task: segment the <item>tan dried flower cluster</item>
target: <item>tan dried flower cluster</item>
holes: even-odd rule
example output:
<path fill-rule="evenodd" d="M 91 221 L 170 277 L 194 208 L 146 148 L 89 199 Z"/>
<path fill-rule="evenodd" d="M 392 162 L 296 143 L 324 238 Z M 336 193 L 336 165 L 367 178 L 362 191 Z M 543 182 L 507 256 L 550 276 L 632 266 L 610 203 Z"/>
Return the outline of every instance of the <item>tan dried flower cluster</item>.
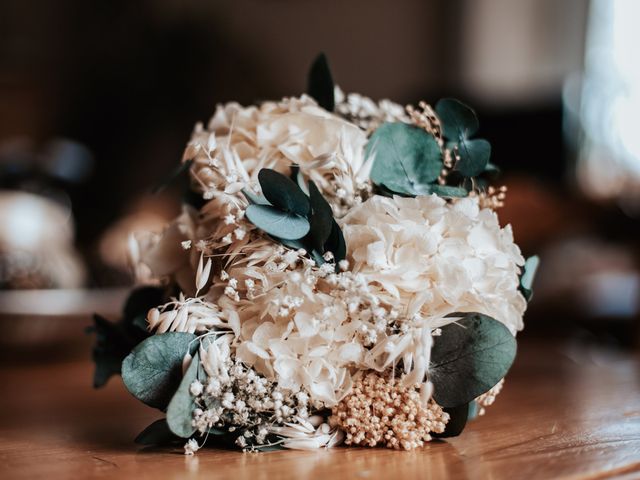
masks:
<path fill-rule="evenodd" d="M 357 93 L 351 93 L 345 94 L 337 85 L 335 88 L 335 111 L 343 118 L 356 125 L 370 134 L 379 126 L 385 122 L 402 122 L 409 123 L 410 119 L 405 112 L 403 106 L 386 99 L 376 102 L 370 98 Z"/>
<path fill-rule="evenodd" d="M 388 448 L 410 450 L 422 446 L 431 439 L 431 432 L 442 433 L 450 416 L 432 400 L 424 403 L 416 386 L 405 386 L 398 380 L 372 372 L 365 375 L 355 382 L 351 393 L 332 409 L 330 424 L 338 427 L 346 432 L 345 444 L 371 446 L 384 445 Z"/>
<path fill-rule="evenodd" d="M 424 129 L 428 133 L 435 137 L 441 147 L 444 143 L 442 136 L 442 129 L 440 121 L 432 107 L 424 101 L 420 101 L 417 109 L 411 105 L 407 105 L 406 109 L 412 123 L 419 127 Z"/>
<path fill-rule="evenodd" d="M 474 191 L 469 193 L 472 198 L 473 197 L 477 196 L 481 208 L 488 208 L 494 210 L 501 208 L 505 205 L 505 201 L 506 197 L 507 187 L 503 185 L 502 187 L 497 188 L 490 186 L 487 188 L 486 192 L 482 192 L 478 193 Z"/>

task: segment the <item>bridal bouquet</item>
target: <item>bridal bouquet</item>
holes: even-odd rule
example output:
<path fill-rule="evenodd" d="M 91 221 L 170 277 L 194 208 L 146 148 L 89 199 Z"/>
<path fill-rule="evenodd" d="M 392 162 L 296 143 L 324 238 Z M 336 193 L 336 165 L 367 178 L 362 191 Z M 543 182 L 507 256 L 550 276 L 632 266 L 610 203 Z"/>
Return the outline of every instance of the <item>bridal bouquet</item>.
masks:
<path fill-rule="evenodd" d="M 413 450 L 433 438 L 459 435 L 469 418 L 482 413 L 499 392 L 516 353 L 516 333 L 521 329 L 538 257 L 525 261 L 513 239 L 511 226 L 500 226 L 496 211 L 504 202 L 506 189 L 487 185 L 497 169 L 490 161 L 490 143 L 475 136 L 479 123 L 473 110 L 455 99 L 442 99 L 432 107 L 423 102 L 416 108 L 344 93 L 334 84 L 324 55 L 312 64 L 307 95 L 246 107 L 233 103 L 219 106 L 207 125 L 197 124 L 183 156 L 180 171 L 189 175 L 191 188 L 181 214 L 162 233 L 133 236 L 130 248 L 137 270 L 156 281 L 131 293 L 119 324 L 95 316 L 95 386 L 103 385 L 112 374 L 119 373 L 131 395 L 167 414 L 138 435 L 142 444 L 183 444 L 188 455 L 205 445 L 234 446 L 249 452 L 280 448 L 304 449 L 351 445 Z"/>

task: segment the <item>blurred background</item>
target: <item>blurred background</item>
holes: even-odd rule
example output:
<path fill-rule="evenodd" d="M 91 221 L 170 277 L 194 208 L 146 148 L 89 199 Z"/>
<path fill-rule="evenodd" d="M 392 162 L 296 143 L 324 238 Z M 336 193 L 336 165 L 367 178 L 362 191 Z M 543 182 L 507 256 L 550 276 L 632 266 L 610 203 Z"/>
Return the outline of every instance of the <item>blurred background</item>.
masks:
<path fill-rule="evenodd" d="M 130 231 L 144 229 L 158 230 L 179 211 L 180 184 L 153 196 L 150 192 L 178 163 L 195 121 L 207 121 L 217 103 L 234 100 L 244 104 L 303 93 L 308 66 L 318 52 L 326 51 L 337 83 L 347 92 L 356 91 L 375 99 L 388 98 L 403 104 L 454 96 L 477 108 L 483 137 L 493 143 L 493 162 L 504 171 L 500 181 L 510 189 L 500 220 L 511 224 L 525 255 L 539 253 L 542 261 L 524 335 L 567 336 L 626 347 L 637 344 L 640 302 L 640 121 L 640 66 L 636 50 L 640 42 L 640 2 L 633 0 L 415 0 L 381 1 L 237 0 L 233 2 L 195 0 L 99 1 L 64 0 L 35 2 L 1 0 L 0 5 L 0 320 L 12 328 L 1 340 L 2 345 L 64 339 L 65 329 L 50 319 L 73 315 L 84 318 L 95 310 L 116 315 L 132 278 L 125 252 Z M 14 322 L 17 315 L 34 319 L 40 324 Z"/>

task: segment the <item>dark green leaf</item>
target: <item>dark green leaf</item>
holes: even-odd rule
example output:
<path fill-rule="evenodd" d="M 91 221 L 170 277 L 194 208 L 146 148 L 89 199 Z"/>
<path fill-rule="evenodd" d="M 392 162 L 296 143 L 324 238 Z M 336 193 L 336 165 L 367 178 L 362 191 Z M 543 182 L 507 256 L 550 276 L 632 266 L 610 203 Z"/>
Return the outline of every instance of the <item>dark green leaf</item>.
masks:
<path fill-rule="evenodd" d="M 329 237 L 326 242 L 324 248 L 324 252 L 329 251 L 333 253 L 336 265 L 336 267 L 338 263 L 346 258 L 346 245 L 345 241 L 344 236 L 339 226 L 335 220 L 333 222 L 331 232 Z"/>
<path fill-rule="evenodd" d="M 456 99 L 450 98 L 445 98 L 438 101 L 435 108 L 441 123 L 444 136 L 448 139 L 457 142 L 461 139 L 470 137 L 476 133 L 479 126 L 477 117 L 474 111 L 469 107 Z"/>
<path fill-rule="evenodd" d="M 167 408 L 167 423 L 171 431 L 176 435 L 183 438 L 189 438 L 197 430 L 192 424 L 193 416 L 193 412 L 196 407 L 194 399 L 190 392 L 190 385 L 197 379 L 197 375 L 200 362 L 199 352 L 196 352 L 191 360 L 191 362 L 177 390 L 173 396 Z"/>
<path fill-rule="evenodd" d="M 250 204 L 259 205 L 269 205 L 269 202 L 262 196 L 254 192 L 247 188 L 242 188 L 242 192 L 247 199 L 250 203 Z"/>
<path fill-rule="evenodd" d="M 147 326 L 146 317 L 149 310 L 166 302 L 165 293 L 163 288 L 151 286 L 138 287 L 132 291 L 127 299 L 123 308 L 123 316 L 120 323 L 128 339 L 130 340 L 129 351 L 139 343 L 150 335 Z"/>
<path fill-rule="evenodd" d="M 521 292 L 527 301 L 530 301 L 533 295 L 532 287 L 536 272 L 539 265 L 540 260 L 538 256 L 534 255 L 526 259 L 520 278 L 520 283 L 519 288 Z"/>
<path fill-rule="evenodd" d="M 158 193 L 162 191 L 174 182 L 178 178 L 186 172 L 187 172 L 193 163 L 193 159 L 191 159 L 183 162 L 178 166 L 168 175 L 166 179 L 161 182 L 155 187 L 152 189 L 152 193 Z"/>
<path fill-rule="evenodd" d="M 492 163 L 489 162 L 486 166 L 485 168 L 485 172 L 490 173 L 500 173 L 500 168 L 496 165 Z"/>
<path fill-rule="evenodd" d="M 258 179 L 261 186 L 264 197 L 275 207 L 286 212 L 297 214 L 295 215 L 305 216 L 309 213 L 310 207 L 309 199 L 296 184 L 291 179 L 284 175 L 271 169 L 261 169 L 258 175 Z"/>
<path fill-rule="evenodd" d="M 284 239 L 276 237 L 274 237 L 274 238 L 285 246 L 295 250 L 301 249 L 302 248 L 307 249 L 307 247 L 303 241 L 303 239 L 291 240 Z"/>
<path fill-rule="evenodd" d="M 127 356 L 135 344 L 129 337 L 124 330 L 121 323 L 113 323 L 96 314 L 93 317 L 94 325 L 86 329 L 87 333 L 96 333 L 96 340 L 93 348 L 92 355 L 95 365 L 93 385 L 97 388 L 104 386 L 112 375 L 120 374 L 123 359 Z"/>
<path fill-rule="evenodd" d="M 126 301 L 123 310 L 123 315 L 125 320 L 129 319 L 132 320 L 141 314 L 146 315 L 150 309 L 155 307 L 164 303 L 165 299 L 164 289 L 162 288 L 151 286 L 144 286 L 133 290 Z"/>
<path fill-rule="evenodd" d="M 466 139 L 462 139 L 458 145 L 458 151 L 460 159 L 455 165 L 455 169 L 467 177 L 474 177 L 484 172 L 489 162 L 491 154 L 491 146 L 488 141 L 481 139 L 470 140 Z"/>
<path fill-rule="evenodd" d="M 117 323 L 110 322 L 98 315 L 94 315 L 94 326 L 88 329 L 88 333 L 96 333 L 96 340 L 93 350 L 93 358 L 96 365 L 94 377 L 94 387 L 98 388 L 104 385 L 112 375 L 120 373 L 123 359 L 129 354 L 134 347 L 150 335 L 147 330 L 146 315 L 149 309 L 160 304 L 164 303 L 164 290 L 157 287 L 142 287 L 132 291 L 125 303 L 123 310 L 123 319 Z"/>
<path fill-rule="evenodd" d="M 167 423 L 166 419 L 159 419 L 148 426 L 134 439 L 135 443 L 143 445 L 166 445 L 171 444 L 181 439 L 171 432 Z"/>
<path fill-rule="evenodd" d="M 131 326 L 141 331 L 145 332 L 147 337 L 149 334 L 148 328 L 148 324 L 146 318 L 146 314 L 140 314 L 133 318 L 131 322 Z"/>
<path fill-rule="evenodd" d="M 310 230 L 308 234 L 309 242 L 313 248 L 322 251 L 327 240 L 331 233 L 333 225 L 333 213 L 331 207 L 322 195 L 313 181 L 309 181 L 308 186 L 310 197 L 310 201 L 312 212 L 310 219 Z"/>
<path fill-rule="evenodd" d="M 367 158 L 373 154 L 374 158 L 370 176 L 373 182 L 396 192 L 414 195 L 417 187 L 433 183 L 439 176 L 443 166 L 440 147 L 434 137 L 428 134 L 422 129 L 403 123 L 385 123 L 373 132 L 366 148 Z"/>
<path fill-rule="evenodd" d="M 250 205 L 246 211 L 246 217 L 256 226 L 268 234 L 277 237 L 287 240 L 297 240 L 303 238 L 310 231 L 310 226 L 307 219 L 294 213 L 284 212 L 272 206 L 260 205 Z"/>
<path fill-rule="evenodd" d="M 307 195 L 309 195 L 308 185 L 305 181 L 304 175 L 303 175 L 302 171 L 298 169 L 297 174 L 296 172 L 295 180 L 301 190 Z"/>
<path fill-rule="evenodd" d="M 469 403 L 468 418 L 468 420 L 472 420 L 476 418 L 478 416 L 478 412 L 479 408 L 478 403 L 475 401 Z"/>
<path fill-rule="evenodd" d="M 439 405 L 446 408 L 459 406 L 470 402 L 496 385 L 506 374 L 514 361 L 517 347 L 515 339 L 506 326 L 490 317 L 477 313 L 457 313 L 450 316 L 463 317 L 456 322 L 442 327 L 442 335 L 435 338 L 431 354 L 430 379 L 434 385 L 434 398 Z"/>
<path fill-rule="evenodd" d="M 208 429 L 208 433 L 211 435 L 219 436 L 220 435 L 226 435 L 230 433 L 226 430 L 221 429 L 216 427 L 212 427 Z"/>
<path fill-rule="evenodd" d="M 468 404 L 464 404 L 454 407 L 444 408 L 444 411 L 449 414 L 450 418 L 446 425 L 444 433 L 432 433 L 433 436 L 437 438 L 448 438 L 460 435 L 464 429 L 469 418 L 470 406 L 476 402 L 472 402 Z"/>
<path fill-rule="evenodd" d="M 124 360 L 122 364 L 122 376 L 124 384 L 131 394 L 148 405 L 164 410 L 180 384 L 182 377 L 182 364 L 184 356 L 197 347 L 195 340 L 197 335 L 186 333 L 170 332 L 151 336 L 138 345 Z"/>
<path fill-rule="evenodd" d="M 433 184 L 429 184 L 416 189 L 416 195 L 425 195 L 436 194 L 442 197 L 465 197 L 468 195 L 468 191 L 465 188 L 445 185 Z"/>
<path fill-rule="evenodd" d="M 319 250 L 313 249 L 310 253 L 311 258 L 315 261 L 316 265 L 319 266 L 323 265 L 326 262 L 323 255 Z"/>
<path fill-rule="evenodd" d="M 327 59 L 323 52 L 317 56 L 312 65 L 308 77 L 308 82 L 307 93 L 316 100 L 321 107 L 330 112 L 334 110 L 335 105 L 334 88 L 334 84 Z"/>

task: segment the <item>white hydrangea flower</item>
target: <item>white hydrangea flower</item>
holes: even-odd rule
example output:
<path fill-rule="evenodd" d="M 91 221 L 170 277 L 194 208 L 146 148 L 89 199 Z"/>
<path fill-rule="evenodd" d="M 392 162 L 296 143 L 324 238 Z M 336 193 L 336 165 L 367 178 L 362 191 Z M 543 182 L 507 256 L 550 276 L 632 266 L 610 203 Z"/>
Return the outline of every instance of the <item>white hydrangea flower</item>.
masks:
<path fill-rule="evenodd" d="M 246 188 L 258 191 L 257 174 L 263 168 L 269 168 L 288 174 L 292 165 L 298 165 L 303 173 L 312 179 L 338 211 L 342 211 L 342 205 L 355 200 L 361 192 L 370 189 L 369 174 L 370 165 L 365 161 L 364 150 L 367 140 L 367 134 L 357 126 L 319 107 L 312 98 L 305 95 L 299 98 L 286 98 L 279 102 L 266 102 L 258 106 L 243 107 L 235 103 L 219 105 L 207 128 L 201 124 L 197 124 L 182 160 L 194 160 L 193 174 L 196 187 L 206 199 L 220 198 L 225 202 L 245 202 L 241 189 Z"/>
<path fill-rule="evenodd" d="M 377 286 L 381 300 L 402 306 L 402 315 L 408 318 L 442 321 L 443 316 L 455 312 L 476 311 L 493 317 L 506 325 L 514 335 L 523 328 L 522 318 L 527 302 L 518 290 L 520 268 L 525 262 L 513 238 L 511 226 L 500 227 L 496 213 L 489 209 L 480 209 L 477 198 L 469 197 L 449 203 L 436 195 L 412 198 L 375 196 L 353 209 L 341 222 L 349 253 L 348 257 L 353 271 L 365 276 L 369 285 Z"/>

